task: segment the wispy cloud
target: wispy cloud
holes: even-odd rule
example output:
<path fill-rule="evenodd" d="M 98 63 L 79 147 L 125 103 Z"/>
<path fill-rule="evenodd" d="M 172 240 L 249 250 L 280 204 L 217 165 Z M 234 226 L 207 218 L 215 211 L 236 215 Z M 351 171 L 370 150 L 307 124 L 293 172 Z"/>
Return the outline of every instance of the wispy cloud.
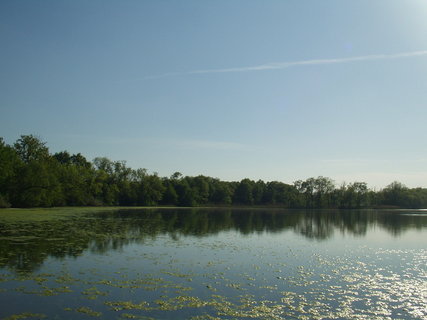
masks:
<path fill-rule="evenodd" d="M 427 56 L 427 50 L 420 51 L 404 52 L 392 54 L 382 54 L 358 56 L 343 58 L 319 59 L 305 60 L 286 62 L 280 62 L 270 63 L 252 66 L 238 67 L 214 69 L 205 69 L 182 72 L 166 73 L 161 75 L 144 77 L 147 79 L 153 79 L 184 75 L 204 74 L 223 73 L 251 72 L 256 71 L 278 70 L 292 67 L 316 65 L 339 64 L 357 62 L 380 60 L 400 59 L 423 56 Z"/>

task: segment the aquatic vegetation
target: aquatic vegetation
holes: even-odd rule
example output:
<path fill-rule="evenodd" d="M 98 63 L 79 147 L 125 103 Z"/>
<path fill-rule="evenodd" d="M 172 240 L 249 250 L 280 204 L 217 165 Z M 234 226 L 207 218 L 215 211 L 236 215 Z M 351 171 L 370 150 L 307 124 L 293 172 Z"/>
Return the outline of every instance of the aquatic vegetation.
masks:
<path fill-rule="evenodd" d="M 104 292 L 99 290 L 95 287 L 90 287 L 92 288 L 88 288 L 83 291 L 82 290 L 82 294 L 86 296 L 88 298 L 86 299 L 92 300 L 96 299 L 100 296 L 104 296 L 108 295 L 108 292 Z"/>
<path fill-rule="evenodd" d="M 28 319 L 45 317 L 62 319 L 64 312 L 73 318 L 98 317 L 105 319 L 157 319 L 172 318 L 200 320 L 236 319 L 423 319 L 427 317 L 426 308 L 427 251 L 424 244 L 408 239 L 408 248 L 402 248 L 402 238 L 396 247 L 392 241 L 385 248 L 376 244 L 339 236 L 336 242 L 325 243 L 308 240 L 289 230 L 278 232 L 257 232 L 243 236 L 235 229 L 201 236 L 190 235 L 177 237 L 173 233 L 148 230 L 159 217 L 153 210 L 148 215 L 127 213 L 117 217 L 108 210 L 99 216 L 95 213 L 83 214 L 77 220 L 72 214 L 48 221 L 0 223 L 0 234 L 5 240 L 0 243 L 0 299 L 5 300 L 12 296 L 18 301 L 38 301 L 25 310 L 11 309 L 0 310 L 0 319 Z M 30 253 L 34 242 L 39 246 L 35 253 Z M 19 313 L 19 311 L 32 311 L 35 313 Z"/>
<path fill-rule="evenodd" d="M 75 311 L 81 313 L 94 317 L 98 317 L 102 316 L 102 313 L 93 310 L 88 307 L 79 307 L 81 308 L 76 308 Z"/>
<path fill-rule="evenodd" d="M 144 301 L 143 301 L 139 303 L 134 303 L 130 301 L 116 301 L 114 302 L 108 301 L 104 304 L 110 307 L 115 311 L 128 310 L 150 310 L 149 303 Z"/>

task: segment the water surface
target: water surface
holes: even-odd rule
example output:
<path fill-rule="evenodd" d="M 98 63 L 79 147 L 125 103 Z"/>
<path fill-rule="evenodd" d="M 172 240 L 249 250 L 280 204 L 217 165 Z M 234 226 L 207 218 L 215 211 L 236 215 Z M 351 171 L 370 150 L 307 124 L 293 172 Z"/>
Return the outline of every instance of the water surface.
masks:
<path fill-rule="evenodd" d="M 105 210 L 59 209 L 42 212 L 27 210 L 16 212 L 0 211 L 0 319 L 183 319 L 427 319 L 427 212 L 422 210 L 300 211 L 269 209 L 136 209 Z"/>

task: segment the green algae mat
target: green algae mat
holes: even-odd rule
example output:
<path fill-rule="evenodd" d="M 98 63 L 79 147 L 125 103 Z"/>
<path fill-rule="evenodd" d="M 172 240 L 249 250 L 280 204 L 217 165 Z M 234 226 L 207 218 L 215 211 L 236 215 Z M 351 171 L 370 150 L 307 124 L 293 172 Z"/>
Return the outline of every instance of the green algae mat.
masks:
<path fill-rule="evenodd" d="M 421 210 L 385 211 L 376 210 L 356 211 L 294 211 L 263 209 L 231 209 L 58 208 L 46 209 L 0 209 L 0 319 L 302 319 L 427 319 L 427 213 Z"/>

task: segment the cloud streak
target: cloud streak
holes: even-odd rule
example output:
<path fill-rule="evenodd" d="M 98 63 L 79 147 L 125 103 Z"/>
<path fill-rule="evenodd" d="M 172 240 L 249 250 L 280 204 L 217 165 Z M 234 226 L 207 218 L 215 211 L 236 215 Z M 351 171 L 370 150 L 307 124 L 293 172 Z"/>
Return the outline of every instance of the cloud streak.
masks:
<path fill-rule="evenodd" d="M 175 76 L 186 75 L 204 74 L 225 73 L 251 72 L 258 71 L 277 70 L 301 66 L 319 65 L 338 64 L 357 62 L 381 60 L 388 60 L 408 58 L 414 57 L 427 56 L 427 49 L 422 51 L 405 52 L 392 54 L 382 54 L 359 56 L 344 58 L 321 59 L 305 60 L 286 62 L 282 62 L 270 63 L 253 66 L 239 67 L 216 69 L 206 69 L 183 72 L 168 73 L 161 75 L 147 77 L 144 79 L 155 79 Z"/>

